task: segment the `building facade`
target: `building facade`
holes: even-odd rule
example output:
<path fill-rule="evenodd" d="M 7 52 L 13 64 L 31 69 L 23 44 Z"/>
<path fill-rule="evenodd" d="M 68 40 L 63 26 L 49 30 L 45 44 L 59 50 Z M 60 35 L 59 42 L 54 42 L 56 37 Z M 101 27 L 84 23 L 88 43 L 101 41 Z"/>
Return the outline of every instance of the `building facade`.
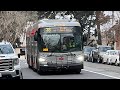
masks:
<path fill-rule="evenodd" d="M 120 50 L 120 24 L 117 24 L 115 25 L 108 30 L 111 32 L 111 38 L 110 39 L 112 44 L 114 44 L 114 49 L 119 50 Z"/>

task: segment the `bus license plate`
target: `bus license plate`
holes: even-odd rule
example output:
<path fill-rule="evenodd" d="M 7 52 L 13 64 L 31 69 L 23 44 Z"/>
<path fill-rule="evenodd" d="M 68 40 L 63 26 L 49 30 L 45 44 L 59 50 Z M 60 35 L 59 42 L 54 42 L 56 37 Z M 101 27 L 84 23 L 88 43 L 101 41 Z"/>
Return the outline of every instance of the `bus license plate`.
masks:
<path fill-rule="evenodd" d="M 2 77 L 2 74 L 0 72 L 0 77 Z"/>

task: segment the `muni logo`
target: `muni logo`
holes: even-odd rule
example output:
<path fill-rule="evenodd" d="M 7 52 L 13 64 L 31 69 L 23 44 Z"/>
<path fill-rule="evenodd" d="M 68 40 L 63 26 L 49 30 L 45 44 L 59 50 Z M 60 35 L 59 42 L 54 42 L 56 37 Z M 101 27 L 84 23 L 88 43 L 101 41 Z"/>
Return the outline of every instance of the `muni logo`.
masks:
<path fill-rule="evenodd" d="M 59 60 L 64 60 L 64 58 L 62 57 L 60 57 Z"/>

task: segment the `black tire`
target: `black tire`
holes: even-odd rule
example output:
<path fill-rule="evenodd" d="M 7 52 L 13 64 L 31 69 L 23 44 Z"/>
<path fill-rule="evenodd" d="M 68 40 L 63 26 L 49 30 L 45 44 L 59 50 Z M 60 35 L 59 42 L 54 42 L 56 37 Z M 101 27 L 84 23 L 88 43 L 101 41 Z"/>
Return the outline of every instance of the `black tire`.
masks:
<path fill-rule="evenodd" d="M 21 72 L 21 76 L 18 76 L 14 78 L 16 79 L 23 79 L 23 74 Z"/>
<path fill-rule="evenodd" d="M 115 66 L 116 66 L 120 65 L 117 63 L 117 59 L 115 62 Z"/>
<path fill-rule="evenodd" d="M 89 62 L 89 56 L 88 59 L 85 61 Z"/>
<path fill-rule="evenodd" d="M 109 61 L 108 63 L 108 58 L 107 60 L 107 65 L 110 65 Z"/>
<path fill-rule="evenodd" d="M 84 60 L 87 62 L 88 62 L 88 59 Z"/>
<path fill-rule="evenodd" d="M 90 62 L 90 57 L 88 57 L 87 62 Z"/>
<path fill-rule="evenodd" d="M 15 77 L 15 79 L 20 79 L 20 76 L 16 76 L 18 77 Z"/>
<path fill-rule="evenodd" d="M 90 61 L 90 57 L 89 56 L 86 60 L 88 63 Z"/>
<path fill-rule="evenodd" d="M 82 69 L 78 69 L 75 71 L 76 74 L 80 74 L 81 70 Z"/>
<path fill-rule="evenodd" d="M 102 60 L 102 64 L 105 64 L 104 60 Z"/>
<path fill-rule="evenodd" d="M 28 64 L 28 68 L 32 69 L 33 68 L 29 65 Z"/>
<path fill-rule="evenodd" d="M 101 63 L 101 61 L 100 57 L 98 57 L 97 62 L 100 63 Z"/>
<path fill-rule="evenodd" d="M 44 75 L 44 71 L 40 69 L 38 69 L 37 72 L 38 74 L 43 75 Z"/>
<path fill-rule="evenodd" d="M 37 70 L 38 69 L 34 68 L 33 71 L 37 72 Z M 38 63 L 36 58 L 36 65 L 38 68 L 37 63 Z"/>
<path fill-rule="evenodd" d="M 20 79 L 23 79 L 23 75 L 21 71 L 21 75 Z"/>
<path fill-rule="evenodd" d="M 92 58 L 90 56 L 89 61 L 90 62 L 92 62 Z"/>
<path fill-rule="evenodd" d="M 95 61 L 93 57 L 91 59 L 92 64 L 93 63 L 95 62 Z"/>
<path fill-rule="evenodd" d="M 38 64 L 37 65 L 37 70 L 36 70 L 38 74 L 43 75 L 44 73 L 44 71 L 42 70 Z"/>
<path fill-rule="evenodd" d="M 120 66 L 120 63 L 117 65 Z"/>
<path fill-rule="evenodd" d="M 33 71 L 36 72 L 37 72 L 37 69 L 33 68 Z"/>

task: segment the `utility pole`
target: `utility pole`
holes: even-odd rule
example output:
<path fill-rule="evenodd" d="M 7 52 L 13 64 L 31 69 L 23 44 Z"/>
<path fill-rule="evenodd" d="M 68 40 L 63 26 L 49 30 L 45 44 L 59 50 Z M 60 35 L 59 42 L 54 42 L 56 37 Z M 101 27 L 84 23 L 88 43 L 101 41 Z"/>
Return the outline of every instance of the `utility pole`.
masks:
<path fill-rule="evenodd" d="M 101 11 L 96 11 L 96 23 L 97 27 L 98 39 L 98 43 L 97 41 L 98 45 L 102 45 L 101 34 L 100 27 L 100 23 L 99 18 Z"/>

